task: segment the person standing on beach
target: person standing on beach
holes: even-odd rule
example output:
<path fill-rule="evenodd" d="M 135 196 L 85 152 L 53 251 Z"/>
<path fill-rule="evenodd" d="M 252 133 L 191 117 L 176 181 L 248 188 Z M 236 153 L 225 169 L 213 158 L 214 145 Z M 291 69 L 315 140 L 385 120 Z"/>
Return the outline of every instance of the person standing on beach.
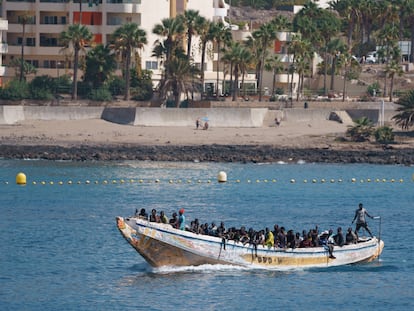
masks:
<path fill-rule="evenodd" d="M 362 203 L 359 203 L 359 207 L 358 208 L 355 212 L 355 215 L 353 220 L 352 222 L 353 224 L 356 219 L 356 225 L 355 234 L 358 235 L 358 232 L 361 227 L 365 229 L 370 235 L 372 238 L 373 236 L 370 230 L 366 221 L 365 215 L 371 218 L 372 219 L 374 219 L 374 217 L 368 214 L 367 210 L 364 208 Z"/>

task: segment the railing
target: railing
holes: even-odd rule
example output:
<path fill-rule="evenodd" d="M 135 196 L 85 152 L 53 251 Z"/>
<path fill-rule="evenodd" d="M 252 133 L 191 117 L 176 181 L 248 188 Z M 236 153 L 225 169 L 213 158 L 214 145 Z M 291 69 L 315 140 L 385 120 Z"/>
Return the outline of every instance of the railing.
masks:
<path fill-rule="evenodd" d="M 0 46 L 0 53 L 3 54 L 7 53 L 8 51 L 8 44 L 4 43 L 1 43 Z"/>

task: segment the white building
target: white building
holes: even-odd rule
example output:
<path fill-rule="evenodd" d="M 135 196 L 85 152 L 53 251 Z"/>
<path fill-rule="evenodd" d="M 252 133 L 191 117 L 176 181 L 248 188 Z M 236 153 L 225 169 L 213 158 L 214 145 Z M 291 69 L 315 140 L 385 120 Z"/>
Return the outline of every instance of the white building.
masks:
<path fill-rule="evenodd" d="M 113 32 L 122 25 L 128 22 L 134 22 L 146 31 L 148 43 L 141 52 L 141 65 L 143 69 L 149 69 L 153 71 L 153 77 L 156 81 L 161 75 L 160 61 L 151 56 L 154 42 L 160 38 L 152 33 L 153 27 L 163 19 L 181 14 L 188 9 L 198 10 L 201 16 L 214 21 L 223 20 L 227 15 L 229 5 L 223 0 L 80 0 L 29 0 L 9 1 L 5 0 L 2 5 L 2 16 L 9 21 L 9 28 L 5 38 L 9 47 L 8 53 L 4 59 L 7 65 L 13 58 L 20 58 L 23 34 L 21 22 L 22 16 L 32 16 L 32 23 L 25 25 L 24 48 L 24 60 L 37 67 L 37 75 L 45 75 L 56 76 L 72 72 L 71 56 L 64 54 L 58 40 L 61 32 L 67 29 L 68 25 L 79 22 L 81 16 L 81 23 L 88 26 L 94 36 L 94 43 L 109 44 Z M 215 81 L 215 69 L 217 57 L 212 53 L 211 57 L 207 57 L 205 80 L 211 82 Z M 197 39 L 195 39 L 193 45 L 196 52 L 193 56 L 196 63 L 200 63 L 201 58 L 199 52 Z M 11 79 L 15 74 L 10 66 L 6 72 L 6 76 Z"/>
<path fill-rule="evenodd" d="M 0 18 L 0 86 L 2 86 L 3 82 L 3 78 L 5 74 L 6 68 L 2 64 L 3 55 L 7 53 L 8 51 L 8 47 L 7 43 L 5 43 L 3 38 L 3 34 L 8 28 L 8 21 Z"/>

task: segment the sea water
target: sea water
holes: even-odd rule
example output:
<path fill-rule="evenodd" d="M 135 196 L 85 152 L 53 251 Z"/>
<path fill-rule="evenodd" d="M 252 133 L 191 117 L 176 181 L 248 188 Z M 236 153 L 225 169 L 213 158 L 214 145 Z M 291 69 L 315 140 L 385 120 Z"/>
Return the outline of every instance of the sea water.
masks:
<path fill-rule="evenodd" d="M 148 162 L 110 162 L 86 163 L 0 160 L 0 310 L 290 310 L 414 310 L 414 261 L 413 240 L 414 196 L 413 167 L 368 165 L 274 164 L 182 163 Z M 318 225 L 320 230 L 350 227 L 357 205 L 362 202 L 370 214 L 382 218 L 368 221 L 372 231 L 386 243 L 379 261 L 370 263 L 323 269 L 302 269 L 281 272 L 212 265 L 183 268 L 151 268 L 121 236 L 116 227 L 115 216 L 131 216 L 138 209 L 163 211 L 169 216 L 180 208 L 184 208 L 188 223 L 196 217 L 202 222 L 224 222 L 227 227 L 272 228 L 274 224 L 300 232 Z M 16 185 L 15 178 L 20 171 L 28 177 L 26 186 Z M 217 174 L 222 171 L 226 172 L 228 181 L 224 183 L 217 183 Z"/>

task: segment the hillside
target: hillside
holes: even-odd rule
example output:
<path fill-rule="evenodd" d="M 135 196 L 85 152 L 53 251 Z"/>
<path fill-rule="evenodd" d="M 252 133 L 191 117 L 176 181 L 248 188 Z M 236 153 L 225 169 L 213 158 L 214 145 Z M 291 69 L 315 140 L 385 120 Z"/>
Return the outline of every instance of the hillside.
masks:
<path fill-rule="evenodd" d="M 231 22 L 237 24 L 248 23 L 251 27 L 253 24 L 253 29 L 264 22 L 268 22 L 278 15 L 283 15 L 289 18 L 289 19 L 293 19 L 294 14 L 291 12 L 276 10 L 262 10 L 254 9 L 250 7 L 231 7 L 229 11 L 229 17 Z"/>

